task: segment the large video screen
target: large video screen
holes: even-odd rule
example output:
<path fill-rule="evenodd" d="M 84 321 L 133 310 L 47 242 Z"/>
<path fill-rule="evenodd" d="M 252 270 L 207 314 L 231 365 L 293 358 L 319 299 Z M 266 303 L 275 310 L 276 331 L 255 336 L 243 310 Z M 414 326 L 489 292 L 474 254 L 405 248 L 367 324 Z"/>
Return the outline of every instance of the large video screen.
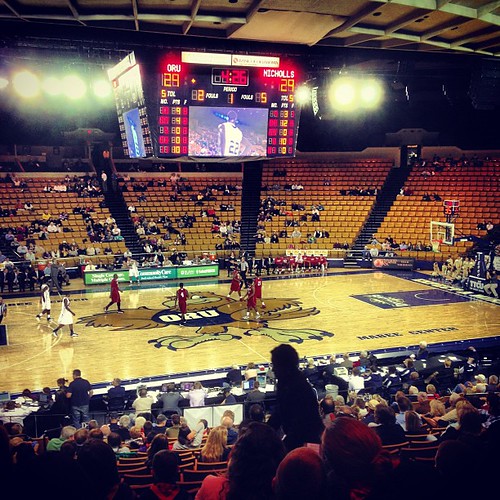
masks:
<path fill-rule="evenodd" d="M 295 102 L 295 91 L 299 81 L 299 72 L 294 62 L 278 57 L 220 53 L 173 51 L 164 55 L 158 63 L 159 79 L 157 98 L 157 127 L 155 131 L 156 155 L 161 158 L 228 158 L 291 157 L 295 155 L 299 117 Z"/>
<path fill-rule="evenodd" d="M 189 156 L 208 157 L 251 156 L 261 157 L 266 155 L 268 115 L 267 109 L 254 108 L 204 107 L 191 107 L 189 114 L 189 143 L 188 152 Z"/>
<path fill-rule="evenodd" d="M 147 109 L 143 91 L 140 65 L 136 62 L 135 54 L 131 53 L 116 65 L 108 70 L 108 77 L 112 83 L 117 111 L 121 137 L 125 155 L 131 158 L 142 158 L 153 155 L 153 150 L 148 120 Z"/>

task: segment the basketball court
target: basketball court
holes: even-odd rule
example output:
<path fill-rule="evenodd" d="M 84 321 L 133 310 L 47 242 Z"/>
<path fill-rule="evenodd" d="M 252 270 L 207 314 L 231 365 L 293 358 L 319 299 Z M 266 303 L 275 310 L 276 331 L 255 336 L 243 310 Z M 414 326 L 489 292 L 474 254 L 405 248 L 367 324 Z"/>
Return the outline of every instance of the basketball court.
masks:
<path fill-rule="evenodd" d="M 55 339 L 52 334 L 61 308 L 61 297 L 52 295 L 52 321 L 49 325 L 44 317 L 39 323 L 35 317 L 39 310 L 38 296 L 8 299 L 9 313 L 4 323 L 8 328 L 9 345 L 0 347 L 0 391 L 40 390 L 44 386 L 55 387 L 57 378 L 70 376 L 73 369 L 78 367 L 92 383 L 111 381 L 115 377 L 130 379 L 225 367 L 235 364 L 269 362 L 271 350 L 280 343 L 291 342 L 302 356 L 328 356 L 334 353 L 372 351 L 415 346 L 423 339 L 430 344 L 473 339 L 492 338 L 500 334 L 500 301 L 430 280 L 430 275 L 416 272 L 393 273 L 369 270 L 334 269 L 326 276 L 274 276 L 264 279 L 263 292 L 266 308 L 261 310 L 259 319 L 241 320 L 246 311 L 245 303 L 225 299 L 229 289 L 229 280 L 184 282 L 190 294 L 186 326 L 180 326 L 180 317 L 173 307 L 176 288 L 166 282 L 150 285 L 121 285 L 123 314 L 102 311 L 109 298 L 109 287 L 85 288 L 79 279 L 71 283 L 71 306 L 76 315 L 75 330 L 80 336 L 72 339 L 66 326 Z"/>

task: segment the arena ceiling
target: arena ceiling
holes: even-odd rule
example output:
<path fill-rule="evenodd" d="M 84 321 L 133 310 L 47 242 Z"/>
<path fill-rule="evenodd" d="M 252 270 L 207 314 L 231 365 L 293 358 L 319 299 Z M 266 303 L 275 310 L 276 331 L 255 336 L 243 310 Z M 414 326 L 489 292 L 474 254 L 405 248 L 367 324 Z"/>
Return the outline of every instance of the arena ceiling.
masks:
<path fill-rule="evenodd" d="M 486 56 L 500 56 L 500 1 L 482 0 L 82 0 L 0 0 L 0 29 L 3 23 L 38 32 L 43 24 L 47 34 L 57 35 L 58 30 L 66 26 L 110 30 L 210 38 L 229 41 L 246 41 L 343 48 L 354 47 L 369 49 L 392 49 L 421 52 L 468 53 Z"/>

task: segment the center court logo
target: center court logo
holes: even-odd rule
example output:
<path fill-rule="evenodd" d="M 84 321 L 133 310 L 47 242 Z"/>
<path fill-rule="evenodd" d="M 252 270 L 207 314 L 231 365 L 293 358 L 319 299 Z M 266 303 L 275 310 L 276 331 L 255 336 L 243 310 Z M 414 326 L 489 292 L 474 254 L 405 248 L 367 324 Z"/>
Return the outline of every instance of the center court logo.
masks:
<path fill-rule="evenodd" d="M 191 348 L 205 342 L 239 340 L 243 336 L 266 336 L 280 343 L 286 342 L 301 343 L 305 340 L 321 341 L 324 337 L 334 337 L 333 333 L 322 330 L 309 328 L 303 329 L 285 329 L 274 326 L 280 322 L 317 315 L 321 312 L 314 307 L 305 309 L 301 307 L 301 302 L 295 299 L 266 299 L 266 309 L 262 309 L 260 320 L 241 320 L 247 308 L 244 302 L 229 300 L 224 296 L 209 292 L 192 295 L 188 303 L 187 322 L 185 326 L 180 326 L 181 318 L 174 306 L 174 297 L 170 298 L 163 302 L 164 309 L 151 309 L 145 306 L 134 309 L 123 309 L 124 314 L 108 313 L 100 313 L 80 318 L 77 323 L 90 327 L 99 328 L 109 328 L 114 331 L 145 330 L 171 327 L 177 331 L 170 335 L 161 336 L 147 341 L 157 348 L 166 347 L 174 351 Z M 230 332 L 228 328 L 237 329 L 236 333 Z"/>

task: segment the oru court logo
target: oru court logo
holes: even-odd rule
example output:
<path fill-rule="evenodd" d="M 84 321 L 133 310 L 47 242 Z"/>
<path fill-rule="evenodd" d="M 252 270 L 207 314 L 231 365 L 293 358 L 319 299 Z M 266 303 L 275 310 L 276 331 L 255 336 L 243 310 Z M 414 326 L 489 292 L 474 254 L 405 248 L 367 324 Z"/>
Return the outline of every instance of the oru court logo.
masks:
<path fill-rule="evenodd" d="M 164 309 L 155 310 L 144 306 L 134 309 L 123 309 L 123 314 L 113 313 L 100 313 L 80 318 L 79 323 L 89 327 L 102 328 L 109 328 L 114 331 L 145 330 L 171 327 L 175 333 L 148 340 L 156 348 L 166 347 L 174 351 L 191 348 L 205 342 L 239 340 L 245 336 L 266 336 L 280 343 L 286 342 L 301 343 L 306 340 L 320 341 L 327 337 L 334 337 L 333 333 L 313 328 L 299 329 L 287 329 L 279 328 L 279 322 L 318 315 L 320 311 L 314 307 L 305 309 L 301 307 L 301 302 L 295 299 L 266 299 L 266 309 L 260 309 L 260 320 L 253 319 L 253 312 L 250 320 L 243 320 L 246 310 L 246 304 L 211 292 L 206 292 L 191 296 L 188 302 L 185 326 L 180 326 L 181 316 L 174 306 L 174 297 L 170 298 L 162 303 Z M 229 332 L 229 328 L 237 330 Z"/>

